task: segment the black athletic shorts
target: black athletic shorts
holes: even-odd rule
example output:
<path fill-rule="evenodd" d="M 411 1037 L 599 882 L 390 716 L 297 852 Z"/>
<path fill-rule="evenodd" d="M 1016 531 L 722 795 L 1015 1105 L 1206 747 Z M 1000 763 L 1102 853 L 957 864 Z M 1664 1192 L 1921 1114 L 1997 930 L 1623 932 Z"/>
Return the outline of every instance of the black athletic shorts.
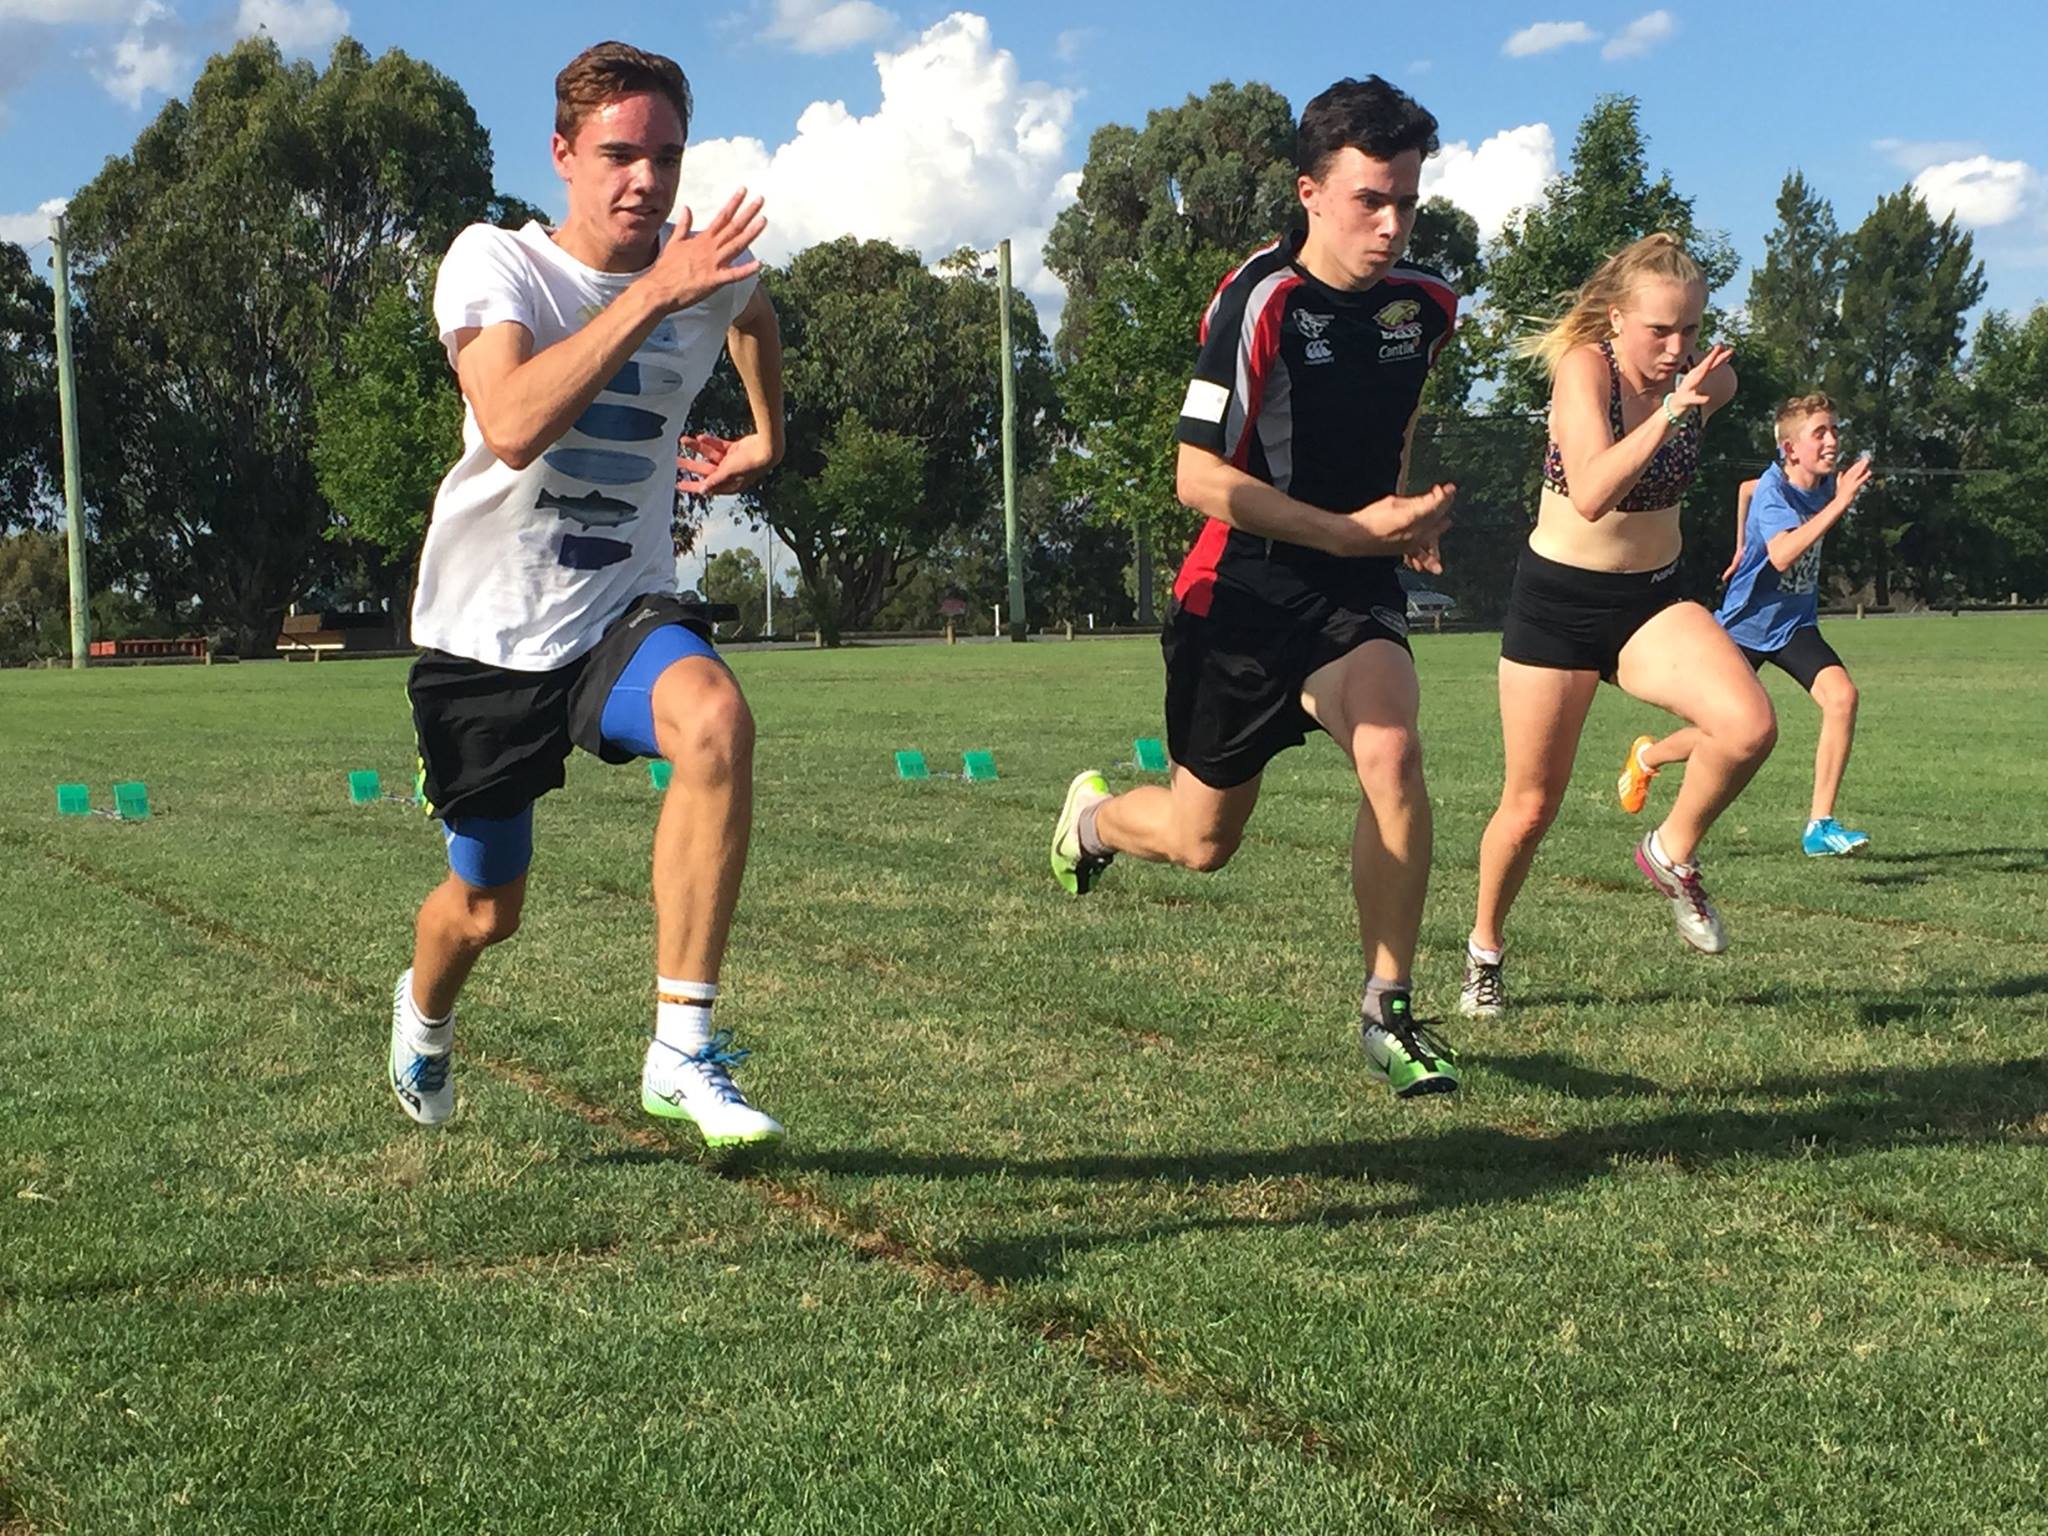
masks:
<path fill-rule="evenodd" d="M 645 637 L 660 625 L 679 624 L 708 640 L 711 628 L 703 610 L 667 593 L 639 597 L 606 630 L 596 646 L 566 666 L 543 672 L 516 671 L 430 649 L 416 659 L 408 679 L 427 805 L 444 822 L 466 816 L 508 818 L 565 782 L 565 762 L 573 745 L 615 764 L 633 755 L 604 741 L 601 725 L 605 703 Z"/>
<path fill-rule="evenodd" d="M 1678 589 L 1677 562 L 1653 572 L 1601 572 L 1565 565 L 1523 548 L 1516 569 L 1503 628 L 1502 659 L 1537 667 L 1597 672 L 1604 681 L 1613 682 L 1620 652 L 1630 638 L 1655 614 L 1683 599 Z"/>
<path fill-rule="evenodd" d="M 1161 636 L 1166 672 L 1166 721 L 1171 759 L 1211 788 L 1228 789 L 1254 779 L 1277 753 L 1305 742 L 1308 731 L 1322 728 L 1299 704 L 1303 685 L 1311 674 L 1372 640 L 1387 640 L 1408 651 L 1405 597 L 1395 581 L 1369 599 L 1317 597 L 1282 608 L 1263 608 L 1257 622 L 1248 622 L 1244 614 L 1196 616 L 1174 603 Z"/>
<path fill-rule="evenodd" d="M 1765 662 L 1774 664 L 1798 682 L 1801 688 L 1810 692 L 1818 675 L 1827 668 L 1845 666 L 1816 626 L 1807 626 L 1796 630 L 1784 646 L 1775 651 L 1756 651 L 1742 646 L 1742 653 L 1754 668 L 1760 671 Z"/>

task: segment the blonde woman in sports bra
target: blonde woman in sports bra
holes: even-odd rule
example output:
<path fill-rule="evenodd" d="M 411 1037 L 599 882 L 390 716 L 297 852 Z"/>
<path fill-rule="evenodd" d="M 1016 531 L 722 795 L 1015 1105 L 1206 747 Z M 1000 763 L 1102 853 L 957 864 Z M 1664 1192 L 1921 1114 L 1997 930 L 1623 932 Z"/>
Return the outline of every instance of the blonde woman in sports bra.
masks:
<path fill-rule="evenodd" d="M 1586 715 L 1601 679 L 1686 721 L 1690 762 L 1671 814 L 1637 846 L 1634 862 L 1672 909 L 1680 937 L 1701 953 L 1720 954 L 1728 939 L 1702 884 L 1695 852 L 1707 829 L 1753 775 L 1776 741 L 1774 712 L 1752 669 L 1706 608 L 1680 597 L 1676 572 L 1681 548 L 1680 503 L 1698 468 L 1704 421 L 1731 399 L 1738 384 L 1725 345 L 1694 358 L 1706 295 L 1704 276 L 1676 238 L 1660 232 L 1616 252 L 1584 283 L 1568 313 L 1521 348 L 1547 365 L 1553 380 L 1550 433 L 1538 519 L 1515 574 L 1498 669 L 1506 772 L 1501 802 L 1482 839 L 1478 904 L 1459 1007 L 1469 1017 L 1494 1017 L 1506 1006 L 1502 971 L 1506 917 L 1565 792 Z"/>

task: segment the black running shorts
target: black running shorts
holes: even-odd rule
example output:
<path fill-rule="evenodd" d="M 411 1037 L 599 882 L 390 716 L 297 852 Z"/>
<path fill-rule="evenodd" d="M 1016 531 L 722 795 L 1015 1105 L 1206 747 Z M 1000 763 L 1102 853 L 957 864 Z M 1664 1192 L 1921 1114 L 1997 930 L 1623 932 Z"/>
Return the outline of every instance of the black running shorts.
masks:
<path fill-rule="evenodd" d="M 668 593 L 638 597 L 605 631 L 597 646 L 566 666 L 543 672 L 516 671 L 430 649 L 416 658 L 408 682 L 428 807 L 445 822 L 465 816 L 508 818 L 565 782 L 565 764 L 572 745 L 613 762 L 624 762 L 631 756 L 607 745 L 600 730 L 605 701 L 648 633 L 664 624 L 680 624 L 709 639 L 709 624 L 701 610 Z"/>
<path fill-rule="evenodd" d="M 1599 572 L 1561 564 L 1526 548 L 1520 553 L 1503 628 L 1502 659 L 1529 666 L 1593 672 L 1613 683 L 1619 655 L 1626 643 L 1655 614 L 1683 599 L 1678 589 L 1677 562 L 1653 572 Z"/>
<path fill-rule="evenodd" d="M 1773 664 L 1792 677 L 1805 690 L 1811 692 L 1818 674 L 1830 667 L 1845 667 L 1832 647 L 1823 637 L 1817 626 L 1807 626 L 1796 630 L 1784 646 L 1775 651 L 1758 651 L 1742 647 L 1743 656 L 1759 671 L 1766 662 Z"/>
<path fill-rule="evenodd" d="M 1256 778 L 1275 754 L 1304 742 L 1308 732 L 1321 727 L 1299 703 L 1304 683 L 1311 674 L 1370 641 L 1384 640 L 1408 650 L 1405 598 L 1395 581 L 1370 601 L 1317 598 L 1260 613 L 1258 623 L 1244 617 L 1196 616 L 1174 604 L 1161 636 L 1166 672 L 1166 719 L 1171 760 L 1214 789 L 1231 788 Z"/>

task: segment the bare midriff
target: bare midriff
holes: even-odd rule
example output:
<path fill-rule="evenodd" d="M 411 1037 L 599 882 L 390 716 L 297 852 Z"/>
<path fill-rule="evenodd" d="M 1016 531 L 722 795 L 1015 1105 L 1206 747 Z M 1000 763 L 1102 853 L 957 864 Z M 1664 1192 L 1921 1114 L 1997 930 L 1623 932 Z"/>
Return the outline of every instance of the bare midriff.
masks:
<path fill-rule="evenodd" d="M 1568 497 L 1546 486 L 1541 492 L 1537 523 L 1528 540 L 1534 553 L 1558 563 L 1582 569 L 1614 573 L 1650 572 L 1662 569 L 1678 558 L 1682 545 L 1679 505 L 1633 512 L 1611 511 L 1592 522 L 1575 510 Z"/>

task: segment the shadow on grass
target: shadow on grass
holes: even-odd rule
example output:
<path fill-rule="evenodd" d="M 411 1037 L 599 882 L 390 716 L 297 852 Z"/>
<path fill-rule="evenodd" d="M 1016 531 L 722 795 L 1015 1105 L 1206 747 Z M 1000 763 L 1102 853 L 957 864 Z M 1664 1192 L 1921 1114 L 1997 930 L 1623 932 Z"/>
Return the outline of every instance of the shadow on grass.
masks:
<path fill-rule="evenodd" d="M 1869 864 L 1891 864 L 1962 863 L 1992 860 L 2014 860 L 2019 865 L 2029 867 L 2048 865 L 2048 847 L 1995 846 L 1982 848 L 1921 850 L 1898 853 L 1886 852 L 1869 852 L 1858 856 L 1858 862 Z"/>
<path fill-rule="evenodd" d="M 2048 996 L 2048 972 L 2002 978 L 1976 986 L 1945 986 L 1904 994 L 1894 991 L 1856 991 L 1833 987 L 1810 987 L 1776 984 L 1748 993 L 1715 1000 L 1715 1007 L 1772 1010 L 1830 1008 L 1852 1003 L 1859 1025 L 1887 1025 L 1944 1017 L 1959 1001 L 2019 1001 Z M 1515 997 L 1518 1007 L 1577 1008 L 1606 1007 L 1625 1002 L 1629 1007 L 1646 1007 L 1681 1001 L 1698 1001 L 1698 996 L 1659 990 L 1617 996 L 1584 991 L 1536 992 Z"/>
<path fill-rule="evenodd" d="M 1926 885 L 1940 879 L 1983 874 L 2048 874 L 2048 849 L 1999 846 L 1968 849 L 1924 850 L 1901 853 L 1873 853 L 1857 856 L 1855 882 L 1866 886 L 1884 888 Z M 1896 872 L 1865 873 L 1870 866 L 1906 866 Z"/>
<path fill-rule="evenodd" d="M 1923 1147 L 2015 1142 L 2048 1110 L 2048 1056 L 1991 1063 L 1777 1077 L 1726 1092 L 1729 1103 L 1682 1109 L 1640 1120 L 1549 1134 L 1491 1126 L 1453 1126 L 1400 1137 L 1319 1142 L 1284 1147 L 1147 1154 L 1099 1153 L 1036 1159 L 852 1149 L 791 1155 L 791 1170 L 867 1179 L 1040 1181 L 1084 1185 L 1155 1185 L 1167 1193 L 1287 1180 L 1316 1180 L 1356 1186 L 1315 1191 L 1275 1214 L 1198 1213 L 1133 1229 L 1108 1227 L 964 1241 L 952 1256 L 993 1283 L 1024 1283 L 1057 1274 L 1072 1254 L 1204 1231 L 1344 1226 L 1541 1199 L 1569 1191 L 1628 1164 L 1654 1163 L 1700 1172 L 1742 1161 L 1840 1155 L 1909 1145 Z M 1581 1098 L 1672 1097 L 1648 1079 L 1590 1070 L 1551 1054 L 1485 1061 L 1488 1070 Z M 2048 1247 L 2023 1251 L 1972 1237 L 1943 1238 L 1953 1246 L 1996 1261 L 2048 1264 Z"/>

